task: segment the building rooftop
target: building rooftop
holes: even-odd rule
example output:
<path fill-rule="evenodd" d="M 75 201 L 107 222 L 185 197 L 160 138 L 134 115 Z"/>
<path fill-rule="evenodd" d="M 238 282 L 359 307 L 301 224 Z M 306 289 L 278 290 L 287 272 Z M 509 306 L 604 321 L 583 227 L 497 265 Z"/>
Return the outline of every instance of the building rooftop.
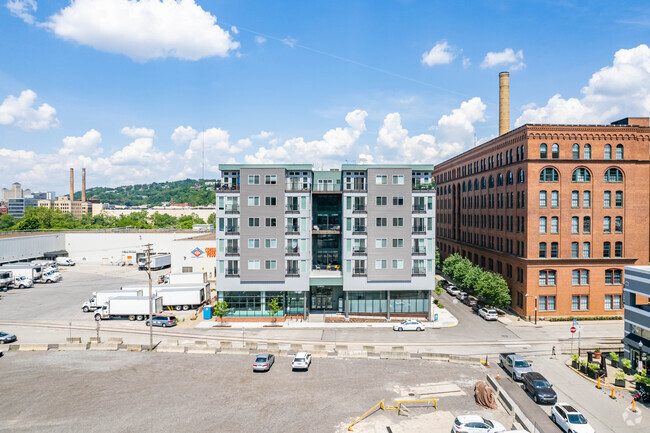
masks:
<path fill-rule="evenodd" d="M 408 168 L 414 170 L 431 171 L 435 168 L 433 164 L 343 164 L 341 170 L 343 171 L 366 170 L 370 168 L 390 169 L 397 168 Z"/>
<path fill-rule="evenodd" d="M 219 171 L 238 171 L 244 168 L 285 168 L 286 170 L 299 171 L 313 171 L 313 164 L 219 164 Z"/>

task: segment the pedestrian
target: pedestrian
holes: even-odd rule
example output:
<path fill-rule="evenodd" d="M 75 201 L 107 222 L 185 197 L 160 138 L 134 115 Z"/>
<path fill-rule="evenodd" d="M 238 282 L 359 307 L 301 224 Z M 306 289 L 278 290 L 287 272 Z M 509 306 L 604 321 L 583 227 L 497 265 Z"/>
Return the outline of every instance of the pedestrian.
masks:
<path fill-rule="evenodd" d="M 556 349 L 554 345 L 552 348 L 552 353 L 550 359 L 554 359 L 553 358 L 557 359 L 556 353 Z"/>

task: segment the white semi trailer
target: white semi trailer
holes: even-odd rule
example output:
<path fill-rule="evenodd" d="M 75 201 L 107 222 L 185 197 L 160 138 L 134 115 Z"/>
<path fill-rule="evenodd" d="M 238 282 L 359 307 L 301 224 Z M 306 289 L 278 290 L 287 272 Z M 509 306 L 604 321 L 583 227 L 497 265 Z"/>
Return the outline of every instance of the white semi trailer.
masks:
<path fill-rule="evenodd" d="M 109 299 L 100 309 L 96 310 L 94 318 L 97 321 L 123 318 L 127 318 L 132 321 L 134 320 L 143 321 L 149 314 L 150 309 L 148 296 L 117 296 Z M 155 314 L 162 312 L 162 298 L 156 295 L 151 301 L 152 313 Z"/>
<path fill-rule="evenodd" d="M 189 272 L 187 273 L 173 273 L 169 274 L 169 283 L 167 283 L 171 285 L 186 284 L 207 284 L 207 276 L 205 272 Z"/>
<path fill-rule="evenodd" d="M 206 301 L 209 288 L 207 285 L 165 285 L 157 287 L 156 294 L 157 296 L 161 296 L 163 300 L 163 307 L 168 308 L 172 308 L 178 311 L 182 310 L 186 311 L 187 310 L 196 308 Z"/>
<path fill-rule="evenodd" d="M 117 290 L 106 290 L 102 291 L 93 292 L 93 296 L 87 301 L 82 305 L 82 312 L 89 312 L 94 311 L 100 308 L 112 298 L 120 296 L 124 297 L 127 296 L 142 296 L 142 291 L 140 290 L 127 291 Z"/>
<path fill-rule="evenodd" d="M 42 266 L 22 262 L 24 263 L 13 263 L 0 266 L 0 270 L 7 271 L 11 271 L 14 273 L 14 277 L 23 276 L 32 280 L 34 283 L 40 280 L 42 276 Z"/>
<path fill-rule="evenodd" d="M 151 270 L 159 270 L 171 266 L 171 254 L 156 254 L 151 256 Z M 140 270 L 147 270 L 147 257 L 145 256 L 138 259 L 138 265 Z"/>

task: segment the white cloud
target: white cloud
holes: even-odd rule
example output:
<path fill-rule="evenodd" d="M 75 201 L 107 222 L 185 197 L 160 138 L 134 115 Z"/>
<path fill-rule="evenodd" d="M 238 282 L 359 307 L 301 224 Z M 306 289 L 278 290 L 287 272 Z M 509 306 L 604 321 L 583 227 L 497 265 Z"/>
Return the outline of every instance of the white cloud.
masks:
<path fill-rule="evenodd" d="M 59 155 L 65 155 L 88 156 L 101 153 L 103 149 L 97 147 L 102 140 L 101 134 L 96 129 L 90 129 L 82 137 L 68 136 L 62 140 L 64 145 L 58 152 Z"/>
<path fill-rule="evenodd" d="M 172 141 L 177 144 L 180 144 L 188 142 L 196 136 L 198 132 L 190 126 L 184 127 L 186 126 L 178 126 L 173 132 L 171 136 Z"/>
<path fill-rule="evenodd" d="M 236 35 L 239 34 L 239 31 L 237 27 L 235 26 L 231 26 L 231 29 L 232 33 Z"/>
<path fill-rule="evenodd" d="M 146 137 L 153 138 L 156 132 L 152 129 L 141 127 L 130 126 L 130 127 L 124 126 L 120 132 L 120 133 L 124 135 L 132 138 L 141 137 Z"/>
<path fill-rule="evenodd" d="M 592 75 L 587 85 L 581 89 L 582 97 L 564 99 L 561 95 L 557 94 L 551 97 L 544 106 L 539 107 L 534 104 L 530 104 L 522 108 L 522 114 L 515 122 L 516 126 L 528 123 L 601 123 L 610 122 L 619 118 L 629 116 L 650 116 L 650 49 L 645 43 L 634 48 L 617 50 L 612 65 L 604 67 Z"/>
<path fill-rule="evenodd" d="M 136 61 L 145 62 L 153 59 L 170 57 L 186 60 L 196 60 L 207 57 L 216 56 L 227 57 L 231 51 L 237 50 L 239 43 L 233 40 L 230 33 L 218 26 L 216 17 L 204 10 L 192 0 L 175 1 L 171 0 L 77 0 L 50 17 L 44 25 L 60 38 L 89 46 L 101 51 L 125 55 Z"/>
<path fill-rule="evenodd" d="M 462 61 L 462 65 L 465 70 L 471 66 L 471 59 L 467 57 L 463 57 Z"/>
<path fill-rule="evenodd" d="M 266 42 L 268 40 L 265 37 L 261 36 L 257 35 L 259 36 L 255 36 L 255 42 L 259 44 L 262 44 Z"/>
<path fill-rule="evenodd" d="M 444 40 L 437 42 L 431 50 L 422 54 L 421 62 L 428 66 L 432 66 L 442 64 L 448 64 L 452 62 L 456 56 L 451 47 L 449 46 L 447 41 Z"/>
<path fill-rule="evenodd" d="M 19 98 L 11 95 L 4 100 L 0 106 L 0 124 L 5 125 L 14 125 L 27 130 L 37 130 L 48 129 L 58 125 L 59 121 L 56 117 L 56 110 L 51 106 L 45 103 L 36 108 L 33 107 L 38 95 L 33 91 L 29 89 L 21 92 Z"/>
<path fill-rule="evenodd" d="M 142 164 L 147 166 L 162 171 L 166 168 L 173 156 L 173 152 L 165 154 L 154 148 L 153 143 L 153 138 L 145 137 L 138 137 L 126 146 L 111 155 L 109 159 L 112 164 L 123 165 L 137 165 Z"/>
<path fill-rule="evenodd" d="M 35 0 L 8 0 L 6 4 L 7 9 L 9 10 L 11 14 L 23 20 L 27 23 L 32 24 L 34 23 L 34 17 L 32 13 L 37 10 L 37 5 Z"/>
<path fill-rule="evenodd" d="M 297 43 L 297 39 L 296 39 L 288 37 L 283 39 L 282 38 L 281 42 L 288 46 L 292 48 L 294 48 L 296 43 Z"/>
<path fill-rule="evenodd" d="M 480 66 L 483 68 L 490 68 L 503 65 L 505 67 L 511 70 L 516 70 L 525 67 L 525 63 L 523 61 L 524 56 L 523 54 L 523 49 L 516 52 L 511 48 L 507 48 L 501 52 L 488 52 Z"/>
<path fill-rule="evenodd" d="M 260 133 L 252 135 L 251 138 L 254 139 L 262 139 L 262 140 L 270 138 L 272 135 L 273 137 L 273 132 L 262 130 Z"/>

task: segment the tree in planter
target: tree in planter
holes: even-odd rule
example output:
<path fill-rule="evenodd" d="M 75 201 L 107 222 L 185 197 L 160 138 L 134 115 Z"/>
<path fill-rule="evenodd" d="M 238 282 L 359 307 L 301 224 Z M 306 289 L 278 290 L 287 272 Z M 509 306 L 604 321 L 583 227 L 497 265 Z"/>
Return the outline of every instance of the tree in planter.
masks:
<path fill-rule="evenodd" d="M 270 303 L 269 305 L 270 313 L 273 319 L 272 320 L 274 324 L 276 322 L 276 318 L 275 316 L 281 309 L 278 298 L 272 298 Z"/>
<path fill-rule="evenodd" d="M 229 309 L 229 307 L 226 301 L 218 301 L 213 308 L 214 315 L 220 318 L 220 326 L 224 325 L 223 324 L 223 318 L 227 313 Z"/>
<path fill-rule="evenodd" d="M 595 348 L 594 350 L 593 359 L 600 359 L 601 355 L 601 351 L 600 348 Z"/>
<path fill-rule="evenodd" d="M 639 389 L 640 384 L 641 385 L 646 385 L 650 382 L 647 377 L 647 373 L 646 369 L 642 369 L 640 373 L 635 373 L 634 376 L 636 388 Z"/>
<path fill-rule="evenodd" d="M 619 356 L 618 353 L 614 352 L 610 352 L 611 365 L 614 367 L 618 367 Z"/>

